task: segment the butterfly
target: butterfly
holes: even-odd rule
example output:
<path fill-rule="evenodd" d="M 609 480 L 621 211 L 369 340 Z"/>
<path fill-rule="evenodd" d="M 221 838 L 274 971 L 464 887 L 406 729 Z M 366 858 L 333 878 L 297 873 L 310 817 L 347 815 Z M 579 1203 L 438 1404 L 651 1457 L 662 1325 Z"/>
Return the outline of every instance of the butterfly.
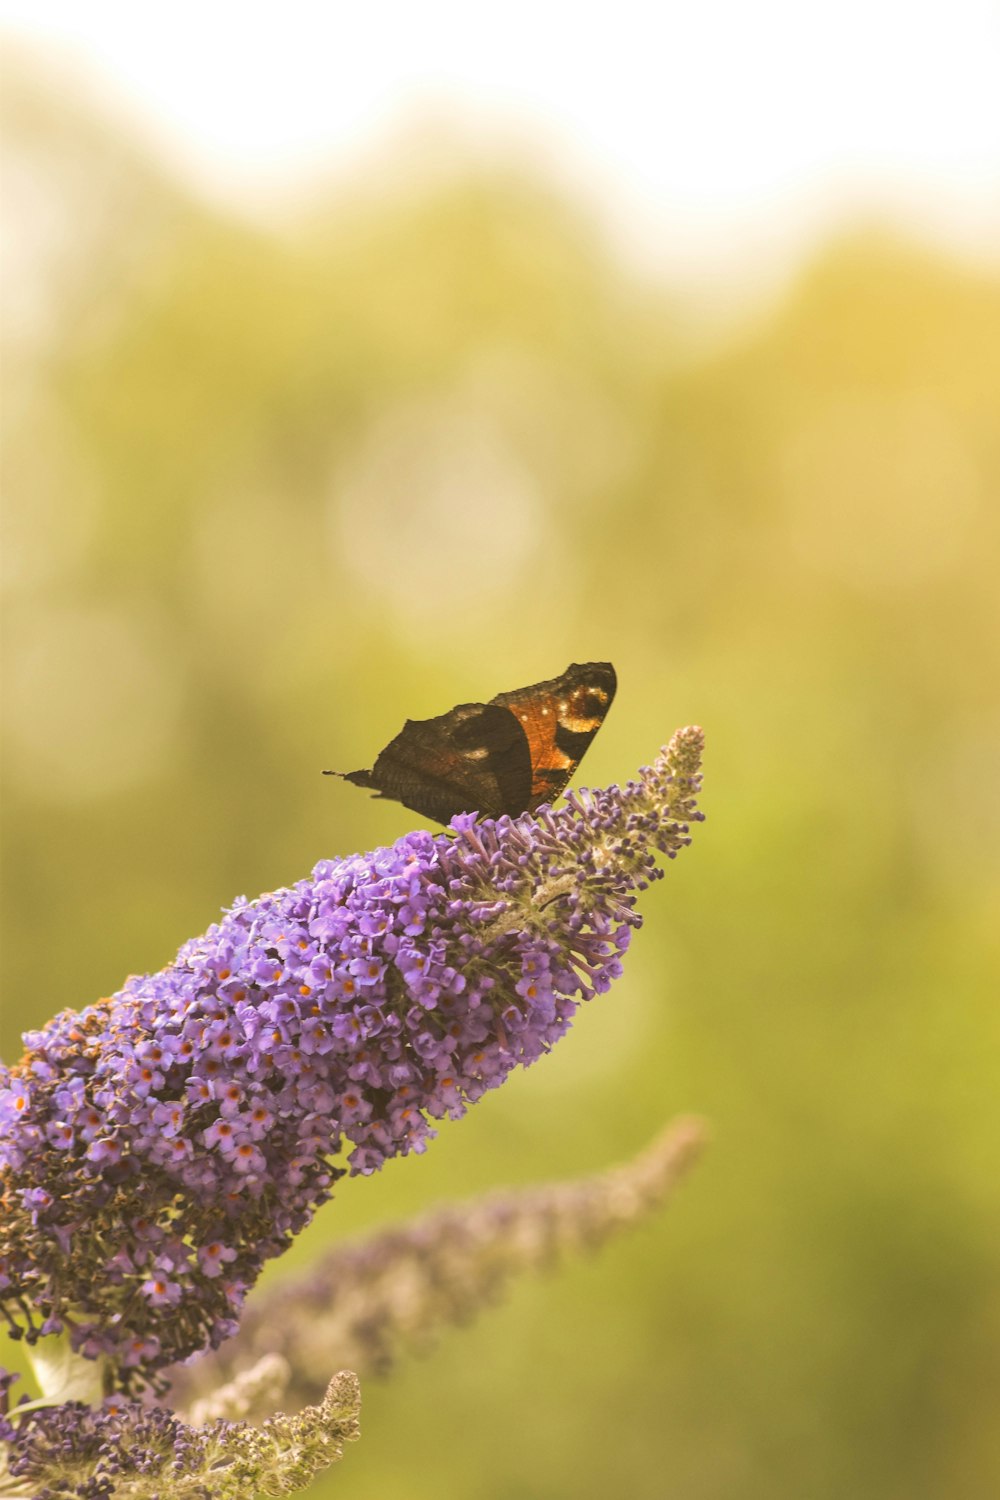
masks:
<path fill-rule="evenodd" d="M 491 817 L 516 816 L 555 799 L 565 787 L 604 720 L 616 692 L 616 674 L 610 663 L 573 664 L 559 677 L 495 696 L 489 702 L 461 704 L 438 716 L 424 720 L 409 720 L 376 758 L 374 767 L 346 773 L 326 771 L 359 786 L 373 789 L 379 797 L 396 800 L 417 813 L 445 824 L 458 813 L 472 812 Z"/>

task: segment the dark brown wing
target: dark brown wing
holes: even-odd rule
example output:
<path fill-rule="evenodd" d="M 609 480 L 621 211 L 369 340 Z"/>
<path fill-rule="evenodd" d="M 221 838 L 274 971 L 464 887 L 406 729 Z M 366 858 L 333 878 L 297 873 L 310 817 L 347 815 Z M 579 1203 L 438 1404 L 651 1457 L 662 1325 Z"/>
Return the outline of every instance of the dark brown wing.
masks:
<path fill-rule="evenodd" d="M 614 698 L 617 684 L 615 671 L 610 663 L 574 663 L 559 677 L 511 692 L 497 695 L 490 703 L 509 709 L 519 721 L 527 738 L 531 764 L 531 788 L 527 809 L 534 811 L 541 803 L 553 801 L 564 789 L 601 725 Z"/>
<path fill-rule="evenodd" d="M 382 797 L 393 799 L 421 814 L 444 823 L 460 812 L 477 812 L 486 816 L 518 815 L 528 807 L 532 788 L 532 772 L 527 737 L 516 715 L 499 704 L 461 704 L 444 714 L 422 721 L 407 720 L 402 730 L 379 754 L 372 769 L 339 774 L 352 783 L 375 790 Z"/>

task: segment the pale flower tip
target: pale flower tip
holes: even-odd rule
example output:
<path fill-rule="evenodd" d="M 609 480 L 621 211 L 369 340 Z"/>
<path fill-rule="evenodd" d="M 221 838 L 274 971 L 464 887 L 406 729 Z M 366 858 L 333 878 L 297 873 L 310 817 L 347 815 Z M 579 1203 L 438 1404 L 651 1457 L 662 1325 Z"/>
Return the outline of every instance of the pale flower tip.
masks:
<path fill-rule="evenodd" d="M 699 1159 L 710 1141 L 711 1133 L 708 1122 L 698 1116 L 683 1116 L 673 1120 L 633 1163 L 631 1169 L 637 1177 L 644 1175 L 661 1185 L 663 1191 L 673 1186 Z"/>
<path fill-rule="evenodd" d="M 704 730 L 701 726 L 693 725 L 677 730 L 661 753 L 662 760 L 671 774 L 682 776 L 695 776 L 700 772 L 705 740 Z"/>

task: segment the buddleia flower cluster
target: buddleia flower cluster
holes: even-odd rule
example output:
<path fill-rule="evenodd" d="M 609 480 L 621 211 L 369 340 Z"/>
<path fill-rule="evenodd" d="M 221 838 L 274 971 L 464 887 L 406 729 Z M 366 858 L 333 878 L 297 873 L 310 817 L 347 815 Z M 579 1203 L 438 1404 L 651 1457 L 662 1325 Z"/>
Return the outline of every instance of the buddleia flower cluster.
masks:
<path fill-rule="evenodd" d="M 236 1329 L 245 1296 L 266 1261 L 284 1251 L 345 1173 L 370 1175 L 392 1157 L 425 1149 L 435 1119 L 458 1116 L 516 1067 L 534 1062 L 566 1032 L 580 1003 L 610 988 L 638 921 L 635 897 L 689 841 L 700 777 L 701 730 L 687 729 L 627 786 L 570 794 L 563 806 L 512 819 L 456 818 L 445 833 L 414 832 L 370 854 L 320 862 L 305 881 L 234 906 L 160 973 L 130 979 L 116 995 L 25 1035 L 25 1056 L 0 1076 L 0 1302 L 13 1332 L 30 1340 L 64 1331 L 78 1354 L 103 1361 L 110 1387 L 127 1393 L 161 1384 L 163 1367 L 225 1341 Z"/>
<path fill-rule="evenodd" d="M 330 1382 L 323 1401 L 293 1416 L 277 1416 L 257 1427 L 219 1417 L 195 1428 L 165 1409 L 114 1395 L 95 1408 L 78 1401 L 27 1411 L 15 1422 L 0 1414 L 0 1437 L 6 1444 L 0 1459 L 0 1495 L 45 1500 L 106 1500 L 114 1495 L 130 1500 L 245 1500 L 247 1496 L 289 1494 L 307 1487 L 309 1481 L 343 1456 L 344 1444 L 357 1439 L 360 1398 L 356 1376 L 343 1371 Z"/>
<path fill-rule="evenodd" d="M 190 1411 L 192 1420 L 265 1414 L 277 1399 L 304 1406 L 321 1398 L 332 1368 L 344 1364 L 363 1378 L 388 1375 L 401 1355 L 425 1352 L 450 1325 L 468 1326 L 483 1310 L 495 1305 L 516 1277 L 554 1269 L 569 1255 L 592 1250 L 639 1223 L 671 1195 L 702 1152 L 707 1129 L 697 1118 L 672 1121 L 639 1155 L 621 1165 L 579 1179 L 494 1192 L 474 1200 L 435 1209 L 410 1222 L 334 1246 L 304 1271 L 261 1290 L 248 1305 L 237 1336 L 217 1351 L 172 1372 L 171 1400 Z"/>

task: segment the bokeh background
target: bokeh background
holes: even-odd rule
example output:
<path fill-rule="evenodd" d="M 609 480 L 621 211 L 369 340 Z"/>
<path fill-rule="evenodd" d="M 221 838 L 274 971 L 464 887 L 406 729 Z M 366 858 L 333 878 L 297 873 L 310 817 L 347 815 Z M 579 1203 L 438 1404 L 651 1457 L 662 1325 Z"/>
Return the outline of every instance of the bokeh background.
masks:
<path fill-rule="evenodd" d="M 594 785 L 626 777 L 684 722 L 707 727 L 706 827 L 643 905 L 647 919 L 618 987 L 586 1011 L 557 1051 L 443 1130 L 428 1154 L 345 1186 L 271 1276 L 286 1275 L 332 1241 L 489 1188 L 587 1173 L 632 1154 L 680 1110 L 712 1120 L 713 1148 L 667 1213 L 597 1258 L 531 1284 L 365 1394 L 364 1439 L 311 1495 L 654 1500 L 984 1500 L 1000 1491 L 1000 1038 L 998 492 L 1000 488 L 1000 245 L 981 170 L 991 149 L 977 38 L 875 5 L 868 31 L 849 5 L 873 96 L 904 139 L 903 95 L 938 102 L 943 155 L 921 180 L 891 165 L 857 190 L 781 157 L 778 127 L 750 192 L 727 219 L 712 199 L 713 170 L 747 145 L 710 53 L 671 55 L 663 76 L 705 88 L 715 135 L 690 197 L 635 180 L 629 210 L 610 161 L 558 152 L 538 112 L 499 135 L 456 83 L 442 110 L 381 118 L 331 166 L 247 208 L 157 124 L 157 98 L 124 109 L 109 76 L 14 16 L 4 49 L 5 375 L 3 1056 L 17 1055 L 19 1031 L 161 965 L 229 901 L 301 877 L 318 858 L 390 841 L 418 820 L 318 774 L 368 763 L 402 721 L 560 672 L 570 660 L 612 659 L 621 689 L 581 777 Z M 178 62 L 163 97 L 222 81 L 237 64 L 182 6 L 162 34 Z M 745 66 L 764 110 L 789 58 L 776 31 L 719 39 L 724 81 Z M 831 81 L 822 118 L 863 169 L 869 158 L 849 92 Z M 594 118 L 628 97 L 629 66 L 647 69 L 649 48 L 639 34 L 612 47 L 615 90 L 593 89 Z M 650 133 L 663 160 L 686 159 L 698 142 L 660 129 L 659 97 L 644 94 L 622 129 Z M 914 77 L 910 47 L 919 33 L 940 48 L 940 76 Z M 276 73 L 300 57 L 315 90 L 312 38 L 291 34 Z M 557 52 L 533 54 L 525 26 L 522 81 L 557 71 Z M 966 111 L 969 174 L 964 181 L 950 98 Z M 282 109 L 259 78 L 260 116 L 280 121 Z M 329 90 L 352 70 L 333 48 Z M 794 88 L 806 108 L 812 84 L 803 63 Z"/>

